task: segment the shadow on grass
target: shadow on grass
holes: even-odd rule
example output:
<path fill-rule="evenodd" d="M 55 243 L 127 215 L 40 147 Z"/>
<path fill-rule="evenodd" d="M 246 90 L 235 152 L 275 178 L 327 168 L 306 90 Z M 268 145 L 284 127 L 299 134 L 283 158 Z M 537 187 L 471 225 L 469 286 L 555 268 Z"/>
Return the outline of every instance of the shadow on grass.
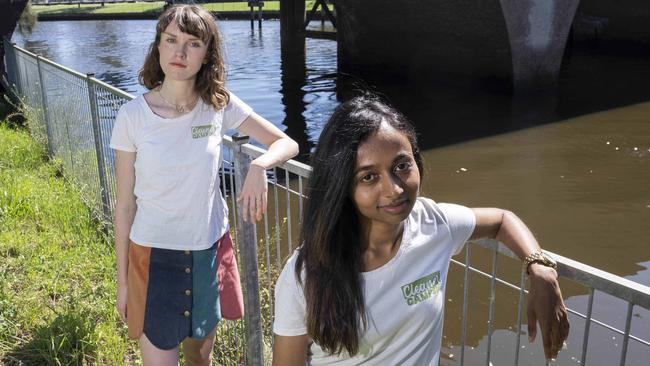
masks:
<path fill-rule="evenodd" d="M 36 328 L 29 336 L 30 340 L 24 343 L 19 344 L 11 350 L 0 360 L 0 364 L 7 365 L 79 365 L 91 363 L 96 351 L 96 344 L 91 339 L 95 326 L 91 318 L 85 314 L 69 310 L 66 314 L 59 315 L 48 324 Z"/>
<path fill-rule="evenodd" d="M 4 102 L 4 95 L 3 93 L 0 97 L 0 120 L 4 120 L 12 111 L 12 110 L 8 104 Z"/>
<path fill-rule="evenodd" d="M 17 110 L 16 106 L 20 105 L 20 101 L 11 95 L 4 92 L 0 92 L 0 121 L 4 121 L 6 120 L 9 125 L 13 127 L 25 126 L 26 119 L 23 113 Z"/>

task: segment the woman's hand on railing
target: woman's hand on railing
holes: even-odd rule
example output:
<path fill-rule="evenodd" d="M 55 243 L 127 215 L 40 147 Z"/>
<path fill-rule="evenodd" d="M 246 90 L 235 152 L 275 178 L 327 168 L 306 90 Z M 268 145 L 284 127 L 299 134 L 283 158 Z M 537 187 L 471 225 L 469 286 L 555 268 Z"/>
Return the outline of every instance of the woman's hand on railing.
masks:
<path fill-rule="evenodd" d="M 569 325 L 567 309 L 564 303 L 559 285 L 557 272 L 552 268 L 535 263 L 532 263 L 529 268 L 531 286 L 528 299 L 527 310 L 528 322 L 529 342 L 533 342 L 537 333 L 537 321 L 540 324 L 545 355 L 547 359 L 555 359 L 558 353 L 563 347 L 569 333 Z"/>
<path fill-rule="evenodd" d="M 251 163 L 246 177 L 244 183 L 241 193 L 237 199 L 238 202 L 242 204 L 242 216 L 244 221 L 256 222 L 262 219 L 263 215 L 267 208 L 267 198 L 268 186 L 266 172 L 265 168 L 254 163 Z"/>

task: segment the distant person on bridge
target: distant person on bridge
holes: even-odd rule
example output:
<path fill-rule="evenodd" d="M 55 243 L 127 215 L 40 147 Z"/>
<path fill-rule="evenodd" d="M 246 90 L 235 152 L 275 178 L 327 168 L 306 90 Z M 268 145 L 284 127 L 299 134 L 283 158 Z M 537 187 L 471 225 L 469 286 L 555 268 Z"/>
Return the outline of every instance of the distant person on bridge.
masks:
<path fill-rule="evenodd" d="M 289 259 L 276 284 L 273 364 L 278 366 L 327 365 L 349 365 L 414 366 L 437 365 L 441 348 L 445 286 L 451 257 L 460 252 L 467 240 L 494 238 L 502 242 L 524 261 L 531 281 L 527 313 L 530 342 L 535 338 L 539 320 L 546 358 L 555 358 L 569 334 L 567 311 L 563 301 L 553 260 L 542 253 L 538 243 L 524 223 L 511 212 L 494 208 L 470 208 L 454 204 L 441 203 L 419 196 L 422 173 L 421 157 L 413 127 L 400 113 L 375 98 L 362 96 L 340 105 L 324 128 L 312 158 L 313 171 L 309 181 L 308 198 L 302 221 L 300 246 Z"/>
<path fill-rule="evenodd" d="M 225 285 L 221 280 L 229 279 L 228 284 L 240 286 L 232 249 L 226 204 L 220 193 L 219 167 L 221 162 L 221 140 L 227 130 L 236 129 L 269 147 L 266 153 L 253 160 L 238 199 L 243 205 L 243 219 L 255 222 L 260 219 L 267 206 L 267 170 L 298 154 L 298 145 L 271 123 L 253 112 L 251 108 L 225 88 L 225 68 L 221 38 L 214 17 L 198 5 L 171 6 L 158 19 L 155 36 L 138 79 L 149 91 L 122 106 L 116 119 L 110 146 L 116 151 L 117 196 L 114 221 L 117 262 L 117 310 L 128 326 L 129 337 L 139 340 L 144 365 L 178 365 L 181 344 L 187 365 L 210 365 L 217 324 L 222 317 L 231 318 L 242 317 L 241 290 L 226 299 L 218 289 Z M 217 256 L 227 259 L 218 262 Z"/>

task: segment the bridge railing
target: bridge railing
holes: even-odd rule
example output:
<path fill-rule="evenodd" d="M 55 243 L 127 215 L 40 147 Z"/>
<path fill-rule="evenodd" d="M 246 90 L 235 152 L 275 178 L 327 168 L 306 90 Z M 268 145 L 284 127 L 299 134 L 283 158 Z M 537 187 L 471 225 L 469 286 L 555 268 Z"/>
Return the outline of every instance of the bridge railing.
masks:
<path fill-rule="evenodd" d="M 47 143 L 50 156 L 62 159 L 65 177 L 80 186 L 86 203 L 106 222 L 110 223 L 113 215 L 115 195 L 114 153 L 109 147 L 110 135 L 118 109 L 133 96 L 95 79 L 92 75 L 85 75 L 29 52 L 4 40 L 7 70 L 10 82 L 28 110 L 32 133 Z M 245 295 L 246 316 L 243 322 L 226 322 L 221 328 L 226 332 L 238 332 L 245 341 L 235 345 L 234 355 L 249 365 L 262 365 L 269 362 L 272 339 L 273 302 L 274 284 L 285 259 L 295 249 L 306 195 L 305 191 L 311 170 L 310 166 L 291 160 L 269 171 L 269 204 L 262 221 L 256 225 L 243 222 L 235 197 L 241 186 L 251 160 L 264 153 L 263 149 L 248 143 L 247 137 L 236 135 L 223 139 L 224 158 L 220 173 L 222 193 L 228 203 L 231 227 L 239 259 Z M 525 322 L 526 277 L 524 269 L 505 258 L 517 258 L 504 245 L 492 240 L 467 243 L 464 254 L 455 259 L 448 283 L 461 283 L 463 295 L 459 310 L 460 324 L 446 324 L 445 334 L 461 331 L 459 336 L 443 349 L 444 364 L 475 364 L 478 356 L 487 366 L 496 358 L 497 352 L 492 342 L 496 329 L 495 313 L 499 306 L 510 306 L 495 302 L 500 288 L 515 292 L 517 300 L 507 300 L 515 304 L 516 322 L 515 329 L 509 332 L 508 356 L 513 364 L 526 363 L 521 338 L 527 336 L 521 325 Z M 650 355 L 650 343 L 647 336 L 632 334 L 633 324 L 650 316 L 650 288 L 564 257 L 551 253 L 558 260 L 558 273 L 562 281 L 569 281 L 588 297 L 584 309 L 569 309 L 572 323 L 572 341 L 567 351 L 560 354 L 560 359 L 572 364 L 603 364 L 597 359 L 590 359 L 589 339 L 596 327 L 614 334 L 618 351 L 617 364 L 641 364 L 649 358 L 629 358 L 629 344 L 642 348 L 640 355 Z M 625 319 L 623 328 L 605 319 L 592 317 L 596 293 L 612 296 L 625 304 L 625 310 L 619 316 Z M 472 326 L 467 317 L 487 310 L 487 330 L 481 332 L 482 342 L 469 341 Z M 489 288 L 489 293 L 480 299 L 472 298 L 475 290 Z M 477 356 L 475 346 L 477 342 L 481 351 Z M 498 356 L 502 359 L 503 348 L 499 348 Z M 450 347 L 458 347 L 457 355 Z"/>

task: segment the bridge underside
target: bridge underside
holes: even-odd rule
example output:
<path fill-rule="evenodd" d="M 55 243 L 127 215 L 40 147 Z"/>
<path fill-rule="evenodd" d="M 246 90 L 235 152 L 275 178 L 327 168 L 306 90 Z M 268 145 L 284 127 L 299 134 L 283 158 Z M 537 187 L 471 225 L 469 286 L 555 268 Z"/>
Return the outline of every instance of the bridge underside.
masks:
<path fill-rule="evenodd" d="M 650 5 L 647 0 L 622 0 L 618 1 L 604 0 L 581 0 L 573 25 L 573 40 L 577 42 L 587 42 L 593 45 L 613 46 L 616 51 L 624 50 L 628 52 L 650 54 Z"/>
<path fill-rule="evenodd" d="M 439 79 L 501 81 L 519 91 L 545 89 L 556 83 L 567 38 L 579 0 L 569 0 L 560 2 L 544 0 L 454 0 L 404 0 L 397 2 L 390 0 L 336 0 L 337 17 L 339 70 L 357 75 L 417 81 Z"/>

